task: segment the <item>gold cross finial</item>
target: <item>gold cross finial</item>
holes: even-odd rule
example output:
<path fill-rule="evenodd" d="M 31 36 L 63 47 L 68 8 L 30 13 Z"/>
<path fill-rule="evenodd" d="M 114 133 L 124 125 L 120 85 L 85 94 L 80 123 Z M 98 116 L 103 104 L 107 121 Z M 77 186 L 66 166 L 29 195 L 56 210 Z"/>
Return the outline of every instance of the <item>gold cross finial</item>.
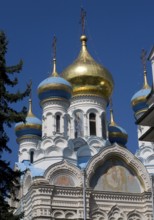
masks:
<path fill-rule="evenodd" d="M 57 72 L 56 71 L 56 47 L 57 39 L 55 35 L 54 35 L 52 44 L 53 54 L 53 69 L 52 76 L 58 76 Z"/>
<path fill-rule="evenodd" d="M 29 98 L 32 99 L 32 80 L 30 80 L 30 84 L 29 85 L 30 91 Z"/>
<path fill-rule="evenodd" d="M 146 71 L 146 64 L 147 60 L 146 56 L 147 52 L 143 49 L 142 48 L 141 57 L 141 58 L 143 66 L 144 71 Z"/>
<path fill-rule="evenodd" d="M 53 54 L 53 59 L 56 59 L 56 46 L 57 40 L 55 35 L 54 35 L 52 44 Z"/>
<path fill-rule="evenodd" d="M 148 85 L 147 77 L 146 64 L 147 60 L 146 56 L 147 52 L 143 49 L 142 48 L 141 57 L 142 62 L 143 66 L 144 78 L 143 88 L 146 89 L 151 87 Z"/>
<path fill-rule="evenodd" d="M 82 7 L 81 10 L 81 18 L 80 22 L 82 31 L 82 35 L 86 34 L 85 33 L 85 26 L 86 16 L 86 12 Z"/>
<path fill-rule="evenodd" d="M 30 84 L 29 85 L 30 89 L 29 100 L 29 108 L 27 116 L 32 117 L 34 116 L 32 112 L 32 80 L 30 80 Z"/>

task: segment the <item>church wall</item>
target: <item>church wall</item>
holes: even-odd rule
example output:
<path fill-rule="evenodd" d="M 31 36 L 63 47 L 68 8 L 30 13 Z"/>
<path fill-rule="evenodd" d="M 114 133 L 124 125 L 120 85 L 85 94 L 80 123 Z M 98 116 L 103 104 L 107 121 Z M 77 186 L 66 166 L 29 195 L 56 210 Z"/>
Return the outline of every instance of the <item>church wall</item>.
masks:
<path fill-rule="evenodd" d="M 25 212 L 25 216 L 24 220 L 37 219 L 83 219 L 83 197 L 82 188 L 59 187 L 49 186 L 43 186 L 39 185 L 32 187 L 29 191 L 28 195 L 25 196 L 23 202 L 26 206 Z M 95 192 L 89 188 L 86 193 L 87 215 L 87 219 L 96 220 L 102 219 L 107 220 L 116 220 L 120 219 L 125 220 L 133 220 L 128 216 L 139 216 L 139 220 L 152 220 L 151 194 L 149 193 L 138 194 L 120 193 L 99 192 Z"/>

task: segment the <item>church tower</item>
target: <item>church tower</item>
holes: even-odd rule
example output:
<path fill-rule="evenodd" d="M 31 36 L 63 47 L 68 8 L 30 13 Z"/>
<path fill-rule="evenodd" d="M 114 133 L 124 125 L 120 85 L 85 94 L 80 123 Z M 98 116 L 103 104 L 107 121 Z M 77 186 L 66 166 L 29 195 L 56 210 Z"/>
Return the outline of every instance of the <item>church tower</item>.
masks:
<path fill-rule="evenodd" d="M 16 209 L 16 215 L 24 211 L 24 220 L 57 220 L 61 219 L 66 220 L 70 219 L 79 220 L 152 220 L 152 195 L 150 177 L 144 165 L 127 149 L 126 145 L 128 136 L 125 130 L 116 124 L 113 115 L 113 109 L 111 104 L 110 109 L 111 120 L 108 125 L 107 120 L 106 112 L 112 93 L 114 84 L 112 76 L 108 70 L 103 66 L 95 61 L 87 50 L 87 37 L 85 34 L 85 13 L 83 10 L 81 14 L 82 22 L 81 49 L 79 54 L 75 61 L 62 71 L 62 75 L 58 75 L 56 68 L 56 40 L 54 37 L 53 46 L 53 70 L 51 75 L 40 83 L 37 89 L 38 95 L 42 109 L 42 123 L 32 114 L 31 105 L 31 100 L 26 122 L 17 124 L 15 129 L 19 146 L 19 160 L 15 165 L 15 169 L 19 169 L 24 172 L 20 181 L 21 187 L 17 195 L 19 202 L 15 203 Z M 33 152 L 32 158 L 30 152 Z"/>
<path fill-rule="evenodd" d="M 143 68 L 143 72 L 144 80 L 142 89 L 135 93 L 131 100 L 131 102 L 134 112 L 135 119 L 137 120 L 146 112 L 148 108 L 147 97 L 150 93 L 151 92 L 151 88 L 148 83 L 147 77 L 146 62 L 146 54 L 145 50 L 142 50 L 141 58 L 142 60 Z M 139 148 L 136 153 L 136 155 L 143 163 L 147 169 L 150 174 L 153 174 L 154 172 L 154 163 L 153 159 L 154 155 L 154 144 L 153 142 L 143 141 L 140 140 L 140 137 L 145 133 L 148 128 L 147 126 L 139 125 L 137 127 L 138 136 L 138 140 Z"/>

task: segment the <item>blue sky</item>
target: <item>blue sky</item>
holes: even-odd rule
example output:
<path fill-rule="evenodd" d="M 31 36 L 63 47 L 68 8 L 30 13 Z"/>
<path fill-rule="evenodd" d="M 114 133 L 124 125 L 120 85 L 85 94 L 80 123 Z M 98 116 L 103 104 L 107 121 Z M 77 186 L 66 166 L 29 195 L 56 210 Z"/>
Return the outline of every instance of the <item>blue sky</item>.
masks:
<path fill-rule="evenodd" d="M 143 69 L 141 64 L 140 55 L 143 47 L 149 52 L 153 45 L 154 33 L 154 15 L 153 11 L 154 7 L 154 1 L 152 0 L 97 0 L 82 0 L 84 1 L 76 0 L 25 0 L 16 0 L 12 1 L 7 0 L 1 1 L 0 14 L 0 29 L 5 31 L 9 41 L 7 57 L 8 65 L 16 64 L 22 58 L 24 62 L 22 73 L 19 76 L 19 84 L 18 88 L 22 90 L 27 82 L 32 78 L 33 86 L 32 94 L 33 98 L 33 113 L 41 119 L 41 110 L 37 94 L 37 87 L 41 81 L 48 77 L 51 71 L 52 41 L 54 34 L 57 36 L 57 69 L 59 73 L 73 61 L 78 55 L 80 48 L 80 40 L 81 28 L 79 23 L 80 17 L 80 10 L 82 4 L 87 12 L 87 20 L 86 33 L 88 37 L 88 50 L 95 59 L 109 69 L 114 79 L 115 85 L 113 95 L 113 105 L 115 121 L 126 130 L 129 136 L 129 140 L 127 145 L 128 149 L 134 153 L 138 149 L 137 140 L 137 131 L 133 114 L 130 102 L 132 96 L 142 87 L 143 81 Z M 17 159 L 18 146 L 16 140 L 13 127 L 8 132 L 10 139 L 10 146 L 14 152 L 9 156 L 12 165 Z M 149 84 L 151 84 L 152 78 L 151 65 L 148 61 L 147 66 Z M 23 105 L 28 105 L 28 97 L 24 102 L 17 104 L 14 108 L 19 108 Z"/>

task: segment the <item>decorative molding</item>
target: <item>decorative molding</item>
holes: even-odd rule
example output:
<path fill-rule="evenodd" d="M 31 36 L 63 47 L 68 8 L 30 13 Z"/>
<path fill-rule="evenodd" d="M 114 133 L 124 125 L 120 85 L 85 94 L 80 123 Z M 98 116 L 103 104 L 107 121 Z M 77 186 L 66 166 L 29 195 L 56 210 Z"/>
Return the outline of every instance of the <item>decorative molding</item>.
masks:
<path fill-rule="evenodd" d="M 56 106 L 61 106 L 65 109 L 67 109 L 68 108 L 70 103 L 68 103 L 70 102 L 64 99 L 60 99 L 62 100 L 57 101 L 59 100 L 45 100 L 45 101 L 41 103 L 43 109 L 47 107 L 51 107 L 51 105 L 53 109 L 53 106 L 58 105 Z"/>
<path fill-rule="evenodd" d="M 65 160 L 62 161 L 50 166 L 45 172 L 44 175 L 45 179 L 49 180 L 49 181 L 53 179 L 58 173 L 65 174 L 63 173 L 68 173 L 74 180 L 75 186 L 81 186 L 82 184 L 82 174 L 80 170 L 80 169 L 73 165 L 69 163 Z"/>
<path fill-rule="evenodd" d="M 143 194 L 137 193 L 139 194 L 132 193 L 134 194 L 130 193 L 120 193 L 112 192 L 114 193 L 108 192 L 98 192 L 92 191 L 91 194 L 96 200 L 101 200 L 118 201 L 127 201 L 142 202 L 146 199 L 145 198 L 150 201 L 151 199 L 151 193 L 144 193 Z"/>
<path fill-rule="evenodd" d="M 88 96 L 83 95 L 85 96 L 76 96 L 72 97 L 71 101 L 71 105 L 70 107 L 74 105 L 75 104 L 82 103 L 80 102 L 85 103 L 91 103 L 102 106 L 106 107 L 107 102 L 102 98 L 97 96 L 91 95 L 93 96 L 87 95 Z"/>
<path fill-rule="evenodd" d="M 121 158 L 128 166 L 132 167 L 137 174 L 144 188 L 144 191 L 151 191 L 151 184 L 149 174 L 148 174 L 146 169 L 142 163 L 130 152 L 126 149 L 122 147 L 117 144 L 114 144 L 113 146 L 107 147 L 104 148 L 90 160 L 86 169 L 87 177 L 87 183 L 89 187 L 90 180 L 96 169 L 99 165 L 104 163 L 108 157 L 115 156 Z"/>

